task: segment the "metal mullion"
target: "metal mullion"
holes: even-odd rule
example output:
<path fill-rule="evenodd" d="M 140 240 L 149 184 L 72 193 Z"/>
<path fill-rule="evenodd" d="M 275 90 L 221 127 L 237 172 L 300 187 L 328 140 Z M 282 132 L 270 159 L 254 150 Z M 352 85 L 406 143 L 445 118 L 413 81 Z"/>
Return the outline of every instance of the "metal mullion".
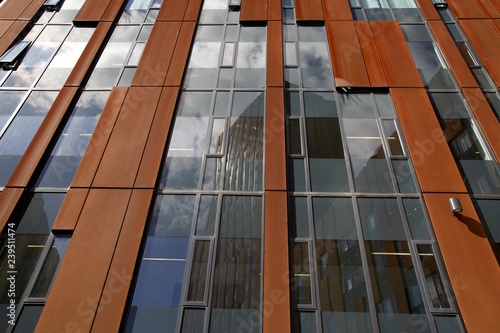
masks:
<path fill-rule="evenodd" d="M 378 322 L 377 313 L 373 293 L 373 287 L 370 276 L 370 272 L 368 264 L 366 248 L 364 242 L 364 236 L 362 230 L 361 221 L 357 199 L 357 196 L 352 196 L 352 202 L 353 206 L 355 223 L 356 227 L 358 240 L 358 244 L 360 252 L 360 257 L 363 271 L 363 275 L 365 280 L 365 288 L 367 296 L 369 309 L 369 314 L 371 319 L 372 325 L 373 333 L 380 333 Z"/>

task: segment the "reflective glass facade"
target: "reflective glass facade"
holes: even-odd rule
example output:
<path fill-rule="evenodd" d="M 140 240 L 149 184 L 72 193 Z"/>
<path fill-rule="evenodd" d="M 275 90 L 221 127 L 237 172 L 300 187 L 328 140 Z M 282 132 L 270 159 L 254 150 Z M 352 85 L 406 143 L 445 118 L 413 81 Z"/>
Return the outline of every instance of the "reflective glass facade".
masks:
<path fill-rule="evenodd" d="M 500 1 L 362 0 L 68 0 L 62 1 L 0 0 L 0 259 L 2 332 L 315 332 L 436 333 L 493 332 L 500 324 L 495 308 L 500 308 L 500 166 L 499 103 Z"/>

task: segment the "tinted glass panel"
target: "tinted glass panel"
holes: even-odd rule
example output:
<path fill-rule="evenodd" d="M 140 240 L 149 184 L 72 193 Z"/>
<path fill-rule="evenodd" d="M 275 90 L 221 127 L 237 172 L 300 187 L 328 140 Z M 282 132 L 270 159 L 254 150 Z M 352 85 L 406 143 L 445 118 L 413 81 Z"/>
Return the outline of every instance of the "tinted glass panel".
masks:
<path fill-rule="evenodd" d="M 190 280 L 189 284 L 187 300 L 190 301 L 204 301 L 206 279 L 208 266 L 208 262 L 210 251 L 210 241 L 204 241 L 200 240 L 195 242 L 191 272 Z"/>
<path fill-rule="evenodd" d="M 432 307 L 440 309 L 445 308 L 450 308 L 451 306 L 445 291 L 443 281 L 440 274 L 434 254 L 434 252 L 431 245 L 425 244 L 418 244 L 417 247 L 419 254 L 419 256 L 423 270 L 428 292 L 432 303 Z"/>
<path fill-rule="evenodd" d="M 43 305 L 25 305 L 19 317 L 19 318 L 16 322 L 15 328 L 13 332 L 18 333 L 29 333 L 34 332 L 38 321 L 40 316 L 43 309 Z"/>
<path fill-rule="evenodd" d="M 203 309 L 185 309 L 184 314 L 181 331 L 181 333 L 198 333 L 203 331 L 203 327 L 205 310 Z"/>
<path fill-rule="evenodd" d="M 302 305 L 307 304 L 312 304 L 311 276 L 310 261 L 310 257 L 308 243 L 304 242 L 296 242 L 293 246 L 293 252 L 292 256 L 293 260 L 293 264 L 292 268 L 293 272 L 293 281 L 292 290 L 295 297 L 294 304 L 298 304 Z"/>

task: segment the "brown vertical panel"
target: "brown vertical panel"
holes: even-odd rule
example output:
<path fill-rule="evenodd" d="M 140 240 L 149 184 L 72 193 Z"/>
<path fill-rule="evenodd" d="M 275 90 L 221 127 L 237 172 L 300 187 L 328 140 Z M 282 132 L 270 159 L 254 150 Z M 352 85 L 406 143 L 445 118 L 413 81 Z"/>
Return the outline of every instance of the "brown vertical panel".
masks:
<path fill-rule="evenodd" d="M 265 196 L 264 245 L 264 254 L 263 303 L 266 309 L 272 309 L 272 311 L 263 311 L 263 333 L 287 332 L 291 332 L 290 294 L 289 275 L 290 270 L 289 266 L 288 241 L 287 200 L 287 191 L 266 191 Z"/>
<path fill-rule="evenodd" d="M 352 21 L 326 21 L 326 29 L 335 76 L 335 82 L 337 87 L 370 87 L 370 83 L 366 69 L 354 22 Z"/>
<path fill-rule="evenodd" d="M 18 18 L 26 8 L 30 5 L 33 0 L 9 0 L 4 3 L 0 8 L 0 19 L 12 19 L 14 20 Z"/>
<path fill-rule="evenodd" d="M 500 13 L 500 1 L 498 0 L 490 0 L 491 3 L 494 8 Z"/>
<path fill-rule="evenodd" d="M 424 15 L 425 19 L 429 21 L 432 20 L 441 20 L 441 18 L 438 13 L 431 0 L 417 0 L 417 2 L 421 9 Z"/>
<path fill-rule="evenodd" d="M 163 158 L 163 154 L 175 110 L 179 89 L 178 87 L 167 87 L 162 90 L 161 96 L 146 145 L 134 187 L 137 188 L 154 188 Z"/>
<path fill-rule="evenodd" d="M 240 21 L 267 21 L 267 0 L 241 0 Z"/>
<path fill-rule="evenodd" d="M 491 20 L 461 20 L 460 23 L 468 37 L 485 66 L 497 87 L 500 87 L 500 35 L 490 21 Z"/>
<path fill-rule="evenodd" d="M 1 39 L 4 35 L 12 25 L 15 21 L 16 20 L 0 20 L 0 37 Z"/>
<path fill-rule="evenodd" d="M 324 21 L 323 9 L 321 0 L 295 0 L 295 4 L 296 18 L 297 21 Z"/>
<path fill-rule="evenodd" d="M 281 0 L 268 0 L 268 11 L 267 16 L 268 21 L 272 21 L 276 20 L 277 21 L 281 21 L 282 17 L 282 4 Z"/>
<path fill-rule="evenodd" d="M 266 82 L 267 86 L 278 86 L 283 87 L 284 83 L 283 74 L 283 48 L 282 29 L 282 25 L 280 21 L 268 21 L 267 38 L 267 75 Z"/>
<path fill-rule="evenodd" d="M 119 332 L 121 322 L 124 311 L 141 242 L 153 193 L 153 190 L 134 190 L 132 194 L 120 234 L 118 240 L 104 288 L 91 332 Z"/>
<path fill-rule="evenodd" d="M 182 21 L 184 17 L 188 4 L 189 0 L 164 0 L 162 4 L 156 20 L 157 22 L 162 21 Z"/>
<path fill-rule="evenodd" d="M 22 13 L 19 17 L 19 19 L 26 20 L 30 21 L 29 20 L 33 19 L 33 18 L 40 9 L 46 0 L 33 0 L 27 8 Z"/>
<path fill-rule="evenodd" d="M 7 186 L 15 186 L 26 187 L 46 150 L 59 126 L 61 121 L 74 98 L 78 89 L 76 88 L 63 87 L 54 102 L 24 154 L 15 170 L 7 183 Z"/>
<path fill-rule="evenodd" d="M 479 7 L 488 18 L 499 18 L 500 16 L 499 11 L 495 8 L 490 0 L 475 0 L 475 1 Z"/>
<path fill-rule="evenodd" d="M 394 88 L 391 93 L 395 106 L 403 131 L 422 192 L 461 192 L 466 193 L 467 191 L 461 177 L 435 114 L 432 106 L 424 89 Z"/>
<path fill-rule="evenodd" d="M 99 22 L 101 19 L 105 11 L 110 4 L 111 0 L 86 0 L 83 5 L 78 12 L 73 21 L 76 24 L 80 23 Z"/>
<path fill-rule="evenodd" d="M 95 176 L 93 183 L 93 187 L 118 187 L 131 188 L 134 184 L 152 123 L 153 118 L 160 98 L 161 88 L 151 87 L 131 87 L 128 91 L 114 128 Z"/>
<path fill-rule="evenodd" d="M 124 2 L 124 0 L 111 0 L 111 1 L 108 7 L 104 13 L 101 19 L 101 21 L 108 21 L 113 22 L 117 18 L 119 13 L 121 12 L 121 8 Z"/>
<path fill-rule="evenodd" d="M 120 110 L 129 87 L 113 87 L 94 131 L 90 139 L 89 143 L 76 172 L 71 184 L 71 187 L 90 187 L 97 171 L 100 162 L 103 155 Z"/>
<path fill-rule="evenodd" d="M 286 190 L 286 149 L 285 142 L 284 97 L 283 88 L 278 88 L 268 87 L 266 91 L 266 149 L 265 158 L 266 162 L 265 167 L 265 190 Z"/>
<path fill-rule="evenodd" d="M 157 22 L 154 26 L 132 81 L 132 86 L 141 86 L 145 85 L 150 86 L 162 86 L 165 80 L 177 39 L 180 32 L 181 22 Z M 167 38 L 164 36 L 170 36 Z"/>
<path fill-rule="evenodd" d="M 104 189 L 91 189 L 72 238 L 50 292 L 45 306 L 35 331 L 40 333 L 51 332 L 89 332 L 93 320 L 95 316 L 98 302 L 103 293 L 103 289 L 114 251 L 130 198 L 131 190 Z"/>
<path fill-rule="evenodd" d="M 18 203 L 21 198 L 25 188 L 6 188 L 0 193 L 0 231 L 3 230 L 15 209 Z"/>
<path fill-rule="evenodd" d="M 500 160 L 500 125 L 493 111 L 479 88 L 476 89 L 472 88 L 464 88 L 463 91 L 468 102 L 471 107 L 478 122 L 495 155 L 497 160 Z"/>
<path fill-rule="evenodd" d="M 9 48 L 19 35 L 22 32 L 29 22 L 30 21 L 15 21 L 0 39 L 0 55 L 4 53 L 5 51 L 9 49 Z"/>
<path fill-rule="evenodd" d="M 89 189 L 80 189 L 70 188 L 67 193 L 52 228 L 53 231 L 73 231 L 75 228 L 81 212 L 83 208 L 89 192 Z"/>
<path fill-rule="evenodd" d="M 398 23 L 395 21 L 372 21 L 369 22 L 373 37 L 375 41 L 386 76 L 388 82 L 390 87 L 423 87 L 422 83 L 408 47 Z"/>
<path fill-rule="evenodd" d="M 65 83 L 65 86 L 73 86 L 78 87 L 82 84 L 83 80 L 91 68 L 93 63 L 97 56 L 101 47 L 103 44 L 112 26 L 112 22 L 100 22 L 95 30 L 81 55 L 76 64 L 73 68 L 68 78 Z"/>
<path fill-rule="evenodd" d="M 189 0 L 189 2 L 186 13 L 185 14 L 184 21 L 197 21 L 201 8 L 202 0 Z"/>
<path fill-rule="evenodd" d="M 500 316 L 497 315 L 500 308 L 500 267 L 494 255 L 470 198 L 467 194 L 423 194 L 446 268 L 450 278 L 461 314 L 468 332 L 492 332 L 497 330 L 500 325 Z M 453 217 L 449 207 L 449 200 L 451 196 L 459 198 L 463 208 L 463 212 Z"/>
<path fill-rule="evenodd" d="M 500 34 L 500 19 L 494 19 L 489 21 L 492 23 L 498 34 Z M 500 3 L 500 0 L 499 1 Z"/>
<path fill-rule="evenodd" d="M 353 20 L 350 6 L 348 0 L 339 0 L 335 1 L 327 0 L 322 0 L 323 9 L 325 17 L 325 20 Z"/>
<path fill-rule="evenodd" d="M 189 57 L 189 53 L 193 39 L 196 26 L 196 22 L 183 22 L 181 28 L 177 42 L 174 49 L 172 59 L 170 64 L 168 70 L 164 84 L 164 86 L 180 86 L 182 82 L 183 75 L 187 61 Z"/>
<path fill-rule="evenodd" d="M 475 1 L 451 0 L 446 0 L 453 13 L 458 19 L 479 18 L 486 18 L 485 14 L 484 14 Z"/>
<path fill-rule="evenodd" d="M 386 77 L 377 49 L 375 42 L 372 35 L 370 27 L 369 22 L 365 21 L 356 21 L 355 24 L 360 45 L 362 51 L 367 73 L 369 77 L 371 87 L 387 87 L 388 85 Z"/>
<path fill-rule="evenodd" d="M 450 34 L 442 21 L 430 21 L 428 23 L 440 47 L 458 82 L 461 87 L 478 87 L 478 85 L 462 56 Z"/>

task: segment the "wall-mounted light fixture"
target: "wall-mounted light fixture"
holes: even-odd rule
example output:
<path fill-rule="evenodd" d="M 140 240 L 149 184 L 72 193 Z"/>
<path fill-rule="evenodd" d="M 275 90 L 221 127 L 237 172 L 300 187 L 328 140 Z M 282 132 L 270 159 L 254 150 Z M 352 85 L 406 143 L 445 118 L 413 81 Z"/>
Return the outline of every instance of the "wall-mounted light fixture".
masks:
<path fill-rule="evenodd" d="M 459 199 L 457 198 L 450 198 L 449 200 L 450 204 L 450 208 L 453 215 L 458 214 L 456 213 L 461 213 L 463 210 Z"/>

